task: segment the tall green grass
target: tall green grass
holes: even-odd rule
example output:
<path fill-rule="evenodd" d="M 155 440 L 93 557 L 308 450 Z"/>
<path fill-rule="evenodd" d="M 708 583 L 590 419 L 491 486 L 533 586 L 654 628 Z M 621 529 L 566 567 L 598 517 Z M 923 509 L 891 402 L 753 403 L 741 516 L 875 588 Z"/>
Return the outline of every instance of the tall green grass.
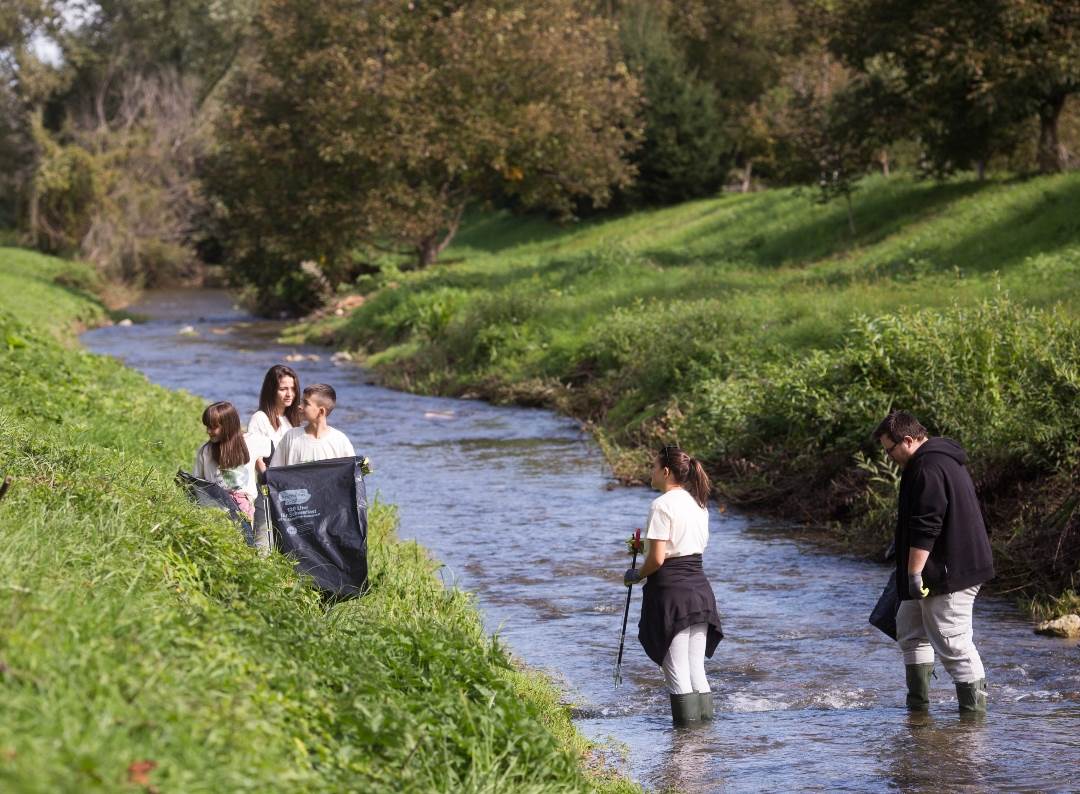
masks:
<path fill-rule="evenodd" d="M 1026 180 L 923 182 L 904 177 L 871 179 L 855 198 L 856 235 L 848 233 L 843 206 L 820 206 L 792 189 L 717 198 L 564 228 L 503 213 L 474 217 L 447 254 L 454 263 L 414 274 L 393 274 L 350 316 L 300 327 L 296 333 L 363 350 L 389 383 L 409 388 L 546 404 L 592 421 L 621 473 L 632 478 L 645 470 L 644 447 L 676 439 L 712 466 L 727 497 L 817 521 L 844 519 L 846 541 L 868 548 L 882 539 L 887 512 L 868 510 L 874 485 L 856 456 L 880 455 L 867 435 L 892 406 L 913 409 L 934 432 L 954 435 L 972 451 L 972 468 L 994 513 L 1004 584 L 1028 593 L 1053 594 L 1080 582 L 1080 515 L 1047 523 L 1073 491 L 1077 475 L 1077 321 L 1080 305 L 1080 173 Z M 1052 541 L 1058 552 L 1052 565 L 1023 550 L 1026 544 L 1045 552 Z"/>
<path fill-rule="evenodd" d="M 444 588 L 432 571 L 437 567 L 417 545 L 394 540 L 394 509 L 379 503 L 371 509 L 370 596 L 328 608 L 282 558 L 258 559 L 223 514 L 195 508 L 172 485 L 171 475 L 199 443 L 197 399 L 157 388 L 118 363 L 60 344 L 50 332 L 63 323 L 100 317 L 100 310 L 83 296 L 50 295 L 49 273 L 69 267 L 43 257 L 0 252 L 0 272 L 52 309 L 46 313 L 19 300 L 19 290 L 0 291 L 0 377 L 7 395 L 0 412 L 0 465 L 15 481 L 0 511 L 0 790 L 25 792 L 145 790 L 178 791 L 516 791 L 633 790 L 627 783 L 582 772 L 586 747 L 548 683 L 512 667 L 505 652 L 485 634 L 469 595 Z"/>

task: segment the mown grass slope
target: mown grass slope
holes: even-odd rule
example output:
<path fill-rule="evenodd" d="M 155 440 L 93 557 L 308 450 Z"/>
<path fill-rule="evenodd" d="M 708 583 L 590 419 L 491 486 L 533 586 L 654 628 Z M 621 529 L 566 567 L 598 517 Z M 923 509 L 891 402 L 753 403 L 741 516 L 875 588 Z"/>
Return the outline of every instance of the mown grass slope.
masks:
<path fill-rule="evenodd" d="M 102 309 L 71 280 L 86 277 L 78 265 L 0 248 L 0 378 L 6 393 L 0 412 L 0 468 L 13 477 L 12 489 L 0 503 L 0 789 L 7 791 L 504 791 L 633 790 L 627 783 L 583 773 L 584 745 L 550 686 L 537 677 L 512 669 L 507 656 L 485 633 L 468 595 L 443 588 L 422 548 L 393 539 L 393 508 L 376 504 L 371 515 L 370 559 L 372 591 L 366 598 L 328 608 L 282 558 L 258 559 L 223 514 L 191 506 L 172 484 L 171 475 L 199 443 L 200 400 L 153 386 L 118 363 L 58 342 L 53 332 L 102 317 Z"/>
<path fill-rule="evenodd" d="M 994 517 L 1003 590 L 1054 596 L 1080 585 L 1080 517 L 1076 514 L 1080 380 L 1077 367 L 1080 270 L 1080 173 L 1026 180 L 959 178 L 940 185 L 902 177 L 871 179 L 855 199 L 856 235 L 849 234 L 842 205 L 820 206 L 792 189 L 727 196 L 565 228 L 499 213 L 473 218 L 441 265 L 420 273 L 391 274 L 353 314 L 300 326 L 298 333 L 365 351 L 389 383 L 409 388 L 552 405 L 594 423 L 621 473 L 632 477 L 645 469 L 642 449 L 674 438 L 710 464 L 728 498 L 816 521 L 843 521 L 836 531 L 852 548 L 883 548 L 896 474 L 867 436 L 891 406 L 912 409 L 934 433 L 954 436 L 969 448 L 978 482 Z"/>

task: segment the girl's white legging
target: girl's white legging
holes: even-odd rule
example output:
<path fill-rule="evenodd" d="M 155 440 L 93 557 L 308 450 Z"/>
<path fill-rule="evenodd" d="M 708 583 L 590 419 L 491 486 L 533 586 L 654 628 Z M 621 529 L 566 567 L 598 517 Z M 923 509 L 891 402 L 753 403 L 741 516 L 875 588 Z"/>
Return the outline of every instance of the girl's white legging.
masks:
<path fill-rule="evenodd" d="M 691 626 L 676 634 L 670 645 L 662 666 L 667 687 L 671 694 L 707 693 L 711 691 L 705 673 L 704 665 L 707 630 L 707 623 L 700 623 Z"/>

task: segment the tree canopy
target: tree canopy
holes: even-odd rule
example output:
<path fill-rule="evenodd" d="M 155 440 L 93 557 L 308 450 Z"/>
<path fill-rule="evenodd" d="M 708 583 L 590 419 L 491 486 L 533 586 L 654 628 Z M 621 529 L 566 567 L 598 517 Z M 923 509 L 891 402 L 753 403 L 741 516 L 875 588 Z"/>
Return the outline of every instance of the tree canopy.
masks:
<path fill-rule="evenodd" d="M 233 247 L 254 263 L 278 262 L 278 277 L 308 257 L 332 275 L 358 242 L 411 253 L 418 265 L 430 264 L 452 239 L 466 205 L 497 193 L 514 197 L 521 205 L 568 214 L 576 197 L 604 203 L 614 186 L 628 184 L 633 174 L 626 160 L 639 135 L 636 82 L 620 59 L 612 24 L 584 14 L 569 0 L 524 5 L 516 2 L 412 4 L 375 0 L 361 7 L 343 0 L 269 0 L 258 17 L 253 56 L 235 80 L 219 128 L 221 143 L 211 170 L 213 188 L 224 209 Z"/>

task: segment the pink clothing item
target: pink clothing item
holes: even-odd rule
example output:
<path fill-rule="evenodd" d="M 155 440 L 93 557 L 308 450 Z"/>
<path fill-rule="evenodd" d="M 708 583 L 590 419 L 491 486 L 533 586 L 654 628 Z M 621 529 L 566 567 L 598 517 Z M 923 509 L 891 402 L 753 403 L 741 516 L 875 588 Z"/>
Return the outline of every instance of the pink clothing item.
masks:
<path fill-rule="evenodd" d="M 229 492 L 239 509 L 245 514 L 249 521 L 254 520 L 254 507 L 249 497 L 244 491 L 238 490 L 234 490 Z"/>

